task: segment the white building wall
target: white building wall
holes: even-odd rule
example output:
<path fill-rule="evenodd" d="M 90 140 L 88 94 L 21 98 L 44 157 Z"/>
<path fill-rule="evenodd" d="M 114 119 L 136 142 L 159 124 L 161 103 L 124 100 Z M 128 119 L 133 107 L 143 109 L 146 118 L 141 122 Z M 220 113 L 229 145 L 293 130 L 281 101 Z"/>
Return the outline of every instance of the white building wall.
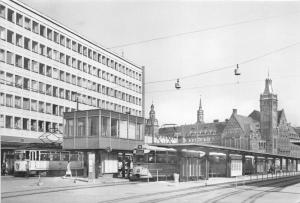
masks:
<path fill-rule="evenodd" d="M 81 95 L 85 95 L 94 98 L 91 100 L 97 102 L 91 104 L 83 102 L 79 103 L 79 109 L 84 110 L 96 108 L 101 108 L 113 110 L 125 113 L 130 111 L 132 115 L 142 116 L 143 108 L 143 72 L 142 68 L 123 58 L 95 44 L 61 24 L 53 20 L 17 1 L 4 0 L 0 0 L 0 28 L 6 39 L 0 39 L 0 51 L 5 51 L 5 60 L 0 60 L 0 92 L 4 98 L 2 104 L 0 98 L 0 135 L 22 137 L 38 137 L 44 133 L 46 128 L 39 132 L 31 130 L 15 129 L 14 119 L 17 118 L 40 121 L 49 122 L 62 128 L 63 121 L 62 114 L 44 113 L 40 112 L 37 104 L 37 111 L 20 108 L 15 108 L 15 96 L 28 99 L 51 104 L 63 109 L 63 112 L 76 109 L 76 102 L 66 98 L 66 91 L 75 92 Z M 63 98 L 56 97 L 52 95 L 43 94 L 32 90 L 25 90 L 23 83 L 21 88 L 16 87 L 15 76 L 19 76 L 30 80 L 30 89 L 32 80 L 53 86 L 58 87 L 58 95 L 60 88 L 64 90 Z M 48 65 L 52 70 L 52 77 L 40 74 L 31 70 L 24 69 L 24 58 L 30 59 L 45 65 L 45 72 Z M 25 28 L 25 17 L 36 22 L 40 25 L 44 26 L 46 30 L 46 38 Z M 71 49 L 70 49 L 47 38 L 47 29 L 52 30 L 52 40 L 54 31 L 58 33 L 60 38 L 62 36 L 71 40 Z M 97 61 L 93 60 L 79 52 L 72 50 L 72 41 L 83 46 L 97 54 Z M 19 55 L 23 57 L 22 67 L 18 67 L 7 63 L 7 52 Z M 24 48 L 24 41 L 25 37 L 29 39 L 38 43 L 38 53 L 28 50 Z M 107 95 L 103 88 L 111 88 L 125 95 L 125 99 Z M 96 91 L 77 84 L 79 78 L 95 83 Z M 83 66 L 72 68 L 72 58 L 76 60 L 76 67 L 78 61 L 87 64 L 87 69 L 90 65 L 92 72 L 83 71 Z M 54 68 L 63 72 L 64 80 L 57 79 L 53 78 L 53 72 Z M 113 68 L 101 62 L 103 56 L 110 61 L 112 60 L 118 64 Z M 56 61 L 54 57 L 54 49 L 63 55 L 64 62 Z M 23 26 L 16 25 L 16 13 L 23 15 Z M 7 34 L 8 29 L 14 33 L 14 43 L 7 42 Z M 76 84 L 66 82 L 67 73 L 76 77 Z M 6 106 L 6 95 L 12 95 L 13 106 Z M 8 8 L 14 12 L 14 23 L 8 20 Z M 16 34 L 21 35 L 23 42 L 21 46 L 16 45 Z M 117 82 L 107 79 L 103 74 L 104 72 L 117 79 Z M 12 86 L 8 85 L 9 78 L 6 74 L 12 74 L 14 80 Z M 12 126 L 7 126 L 7 116 L 11 116 L 13 121 Z M 46 50 L 46 55 L 40 54 L 40 45 L 44 45 Z M 52 58 L 47 57 L 47 48 L 52 49 Z M 67 56 L 71 57 L 71 66 L 66 64 Z M 135 84 L 131 89 L 125 82 Z M 134 102 L 126 100 L 129 96 L 134 98 Z M 100 85 L 100 91 L 97 90 L 98 85 Z M 102 57 L 99 63 L 98 56 Z M 119 84 L 123 80 L 125 84 Z"/>

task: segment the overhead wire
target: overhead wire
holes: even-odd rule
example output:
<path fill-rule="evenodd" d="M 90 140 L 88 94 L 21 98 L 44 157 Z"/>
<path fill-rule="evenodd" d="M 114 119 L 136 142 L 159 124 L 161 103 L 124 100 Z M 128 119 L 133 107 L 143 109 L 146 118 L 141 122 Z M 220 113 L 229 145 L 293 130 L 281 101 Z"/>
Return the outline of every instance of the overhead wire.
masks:
<path fill-rule="evenodd" d="M 174 34 L 164 35 L 166 36 L 157 37 L 145 40 L 141 40 L 139 41 L 133 42 L 117 45 L 107 48 L 108 49 L 114 49 L 119 48 L 132 46 L 140 44 L 142 44 L 165 39 L 178 37 L 191 34 L 205 32 L 212 30 L 222 29 L 223 28 L 236 26 L 238 25 L 250 23 L 258 21 L 268 20 L 274 18 L 278 18 L 293 15 L 298 14 L 300 13 L 298 10 L 297 12 L 287 13 L 289 14 L 280 15 L 265 17 L 261 17 L 253 19 L 241 21 L 236 22 L 227 24 L 221 25 L 205 28 L 200 29 L 191 31 L 178 33 Z"/>
<path fill-rule="evenodd" d="M 300 42 L 295 42 L 297 43 L 290 44 L 286 46 L 273 50 L 257 56 L 241 61 L 237 62 L 237 63 L 224 66 L 217 68 L 213 68 L 210 70 L 193 74 L 188 75 L 180 77 L 173 78 L 162 80 L 152 81 L 144 83 L 147 84 L 151 84 L 167 82 L 173 81 L 177 79 L 185 79 L 195 77 L 206 74 L 214 72 L 223 71 L 221 70 L 231 69 L 237 65 L 235 64 L 246 64 L 257 60 L 278 52 L 280 52 L 289 48 L 296 46 L 300 44 Z"/>
<path fill-rule="evenodd" d="M 209 84 L 208 85 L 198 86 L 194 87 L 184 88 L 181 90 L 180 91 L 183 91 L 197 89 L 207 88 L 216 87 L 221 87 L 225 86 L 236 85 L 237 83 L 235 82 L 229 82 L 227 83 Z M 175 91 L 179 91 L 178 90 L 174 89 L 168 89 L 164 90 L 152 91 L 146 92 L 146 94 L 159 93 Z M 262 79 L 260 80 L 253 80 L 243 81 L 238 83 L 240 85 L 255 83 L 265 81 Z M 275 78 L 279 78 L 279 80 L 283 79 L 296 77 L 300 77 L 300 75 L 285 75 L 287 76 L 282 76 L 272 77 Z"/>

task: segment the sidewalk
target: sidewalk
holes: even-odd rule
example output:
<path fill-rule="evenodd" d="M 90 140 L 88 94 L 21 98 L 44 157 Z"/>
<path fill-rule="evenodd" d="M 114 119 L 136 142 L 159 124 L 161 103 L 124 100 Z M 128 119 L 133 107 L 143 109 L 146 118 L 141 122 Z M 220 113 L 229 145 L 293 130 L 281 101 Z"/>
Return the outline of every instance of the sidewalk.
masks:
<path fill-rule="evenodd" d="M 22 177 L 5 176 L 1 178 L 1 193 L 13 193 L 18 192 L 23 193 L 29 193 L 32 191 L 55 190 L 71 189 L 85 187 L 93 187 L 114 185 L 121 184 L 136 184 L 135 182 L 131 182 L 127 179 L 107 177 L 100 177 L 94 180 L 90 180 L 87 178 L 79 177 L 76 179 L 75 177 L 71 178 L 69 177 L 65 178 L 59 177 L 41 177 L 39 181 L 39 177 L 28 177 L 30 178 Z M 167 186 L 172 186 L 180 188 L 196 187 L 231 184 L 244 184 L 248 182 L 264 181 L 268 179 L 272 179 L 272 174 L 261 174 L 257 175 L 234 177 L 218 177 L 210 178 L 207 180 L 203 180 L 184 182 L 165 181 L 153 182 L 136 182 L 139 184 L 152 185 L 159 184 Z M 286 174 L 281 173 L 276 175 L 273 175 L 273 179 L 282 177 L 286 177 Z M 290 173 L 290 175 L 300 175 L 300 172 L 296 172 L 294 173 Z"/>
<path fill-rule="evenodd" d="M 1 179 L 1 193 L 13 192 L 22 191 L 26 191 L 42 189 L 54 189 L 72 187 L 85 186 L 94 185 L 98 185 L 121 184 L 125 184 L 130 181 L 127 179 L 104 177 L 93 180 L 88 180 L 88 178 L 78 177 L 79 178 L 73 177 L 74 178 L 69 177 L 65 178 L 61 177 L 39 177 L 25 177 L 20 177 L 6 176 L 2 176 Z"/>

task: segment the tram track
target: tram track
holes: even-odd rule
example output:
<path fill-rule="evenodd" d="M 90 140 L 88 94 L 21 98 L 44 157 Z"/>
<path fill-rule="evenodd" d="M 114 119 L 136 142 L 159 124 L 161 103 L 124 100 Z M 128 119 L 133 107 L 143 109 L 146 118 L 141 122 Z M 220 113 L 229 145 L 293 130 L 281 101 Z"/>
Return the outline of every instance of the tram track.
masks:
<path fill-rule="evenodd" d="M 299 180 L 296 180 L 296 181 L 290 177 L 283 180 L 286 182 L 283 182 L 279 179 L 275 180 L 270 182 L 271 183 L 259 184 L 256 186 L 250 187 L 249 187 L 246 189 L 240 189 L 237 191 L 230 192 L 225 194 L 219 195 L 218 196 L 205 201 L 204 203 L 216 203 L 229 197 L 240 194 L 244 192 L 249 192 L 249 190 L 254 191 L 257 187 L 258 186 L 259 187 L 272 186 L 270 185 L 277 187 L 274 189 L 275 188 L 270 189 L 270 193 L 273 189 L 274 191 L 277 189 L 281 186 L 286 186 L 291 185 L 297 182 L 299 182 Z M 264 193 L 268 190 L 265 190 L 259 193 L 260 194 Z M 255 194 L 251 196 L 255 196 L 258 194 Z M 247 203 L 247 201 L 243 200 L 246 201 L 242 203 Z M 275 186 L 280 186 L 278 187 Z M 275 183 L 273 182 L 275 181 Z M 286 185 L 283 185 L 284 184 Z"/>
<path fill-rule="evenodd" d="M 37 188 L 34 189 L 18 191 L 14 191 L 6 192 L 1 193 L 1 199 L 13 198 L 15 197 L 26 196 L 42 194 L 53 193 L 57 192 L 74 190 L 83 189 L 95 188 L 108 187 L 113 186 L 134 184 L 138 184 L 140 182 L 120 182 L 116 183 L 100 183 L 96 185 L 83 185 L 71 186 L 57 187 L 53 188 L 51 187 L 36 189 Z"/>
<path fill-rule="evenodd" d="M 180 198 L 188 196 L 195 195 L 208 192 L 211 192 L 217 189 L 225 189 L 235 187 L 233 186 L 225 186 L 221 187 L 203 190 L 177 194 L 171 195 L 165 196 L 167 197 L 156 198 L 144 201 L 140 201 L 138 202 L 149 203 L 153 203 L 166 201 L 168 200 Z M 227 193 L 223 195 L 220 195 L 212 199 L 205 201 L 205 203 L 215 203 L 227 197 L 231 196 L 247 191 L 252 190 L 255 188 L 257 188 L 257 186 L 253 186 L 253 187 L 245 189 L 240 189 L 239 191 L 235 191 L 230 193 Z M 254 183 L 261 186 L 275 185 L 274 184 L 270 178 L 271 183 L 266 183 L 258 182 Z M 145 197 L 149 197 L 149 194 L 144 195 L 139 197 L 133 196 L 135 197 L 126 198 L 122 198 L 122 200 L 136 199 L 139 198 Z M 116 199 L 113 201 L 105 201 L 100 203 L 107 203 L 120 202 L 120 201 Z M 282 179 L 273 179 L 273 181 L 279 181 Z M 162 193 L 155 193 L 158 195 L 162 194 L 166 194 L 166 192 Z M 285 179 L 285 182 L 287 178 L 291 179 L 294 177 L 288 177 L 283 179 Z M 177 191 L 171 191 L 168 193 L 173 193 Z M 286 185 L 290 185 L 292 184 L 288 184 Z M 181 192 L 184 190 L 180 190 Z"/>

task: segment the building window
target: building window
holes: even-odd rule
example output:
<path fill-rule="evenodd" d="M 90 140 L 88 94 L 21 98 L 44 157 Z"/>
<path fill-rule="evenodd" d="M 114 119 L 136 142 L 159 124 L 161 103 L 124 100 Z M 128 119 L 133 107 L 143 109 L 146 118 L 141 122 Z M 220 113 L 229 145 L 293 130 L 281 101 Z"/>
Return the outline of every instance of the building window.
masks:
<path fill-rule="evenodd" d="M 0 49 L 0 61 L 4 62 L 5 60 L 5 51 L 2 49 Z"/>
<path fill-rule="evenodd" d="M 4 93 L 0 93 L 0 106 L 4 106 L 5 104 L 5 94 Z"/>
<path fill-rule="evenodd" d="M 31 45 L 30 41 L 32 41 L 30 39 L 25 37 L 24 40 L 24 48 L 28 50 L 32 50 L 31 49 L 30 43 Z"/>
<path fill-rule="evenodd" d="M 52 112 L 51 104 L 50 103 L 46 103 L 46 112 L 47 114 L 51 114 Z"/>
<path fill-rule="evenodd" d="M 89 125 L 88 130 L 89 128 L 89 136 L 98 136 L 99 134 L 99 117 L 91 117 L 87 118 L 89 119 L 88 123 Z"/>
<path fill-rule="evenodd" d="M 52 95 L 52 86 L 48 84 L 46 84 L 46 94 L 50 96 Z"/>
<path fill-rule="evenodd" d="M 59 34 L 58 33 L 54 31 L 54 42 L 58 43 L 59 45 Z"/>
<path fill-rule="evenodd" d="M 86 136 L 86 118 L 78 118 L 77 121 L 77 136 L 82 137 L 82 136 Z"/>
<path fill-rule="evenodd" d="M 36 53 L 38 53 L 38 42 L 34 41 L 32 41 L 32 51 Z"/>
<path fill-rule="evenodd" d="M 45 65 L 41 63 L 39 65 L 39 74 L 44 75 L 45 75 Z"/>
<path fill-rule="evenodd" d="M 31 119 L 31 131 L 37 131 L 37 120 Z"/>
<path fill-rule="evenodd" d="M 23 118 L 23 130 L 29 130 L 29 119 L 25 118 Z"/>
<path fill-rule="evenodd" d="M 5 126 L 5 124 L 4 115 L 0 114 L 0 128 L 4 128 Z M 1 6 L 1 5 L 0 4 L 0 6 Z"/>
<path fill-rule="evenodd" d="M 16 55 L 15 60 L 16 66 L 22 68 L 22 63 L 23 61 L 22 56 L 18 55 Z"/>
<path fill-rule="evenodd" d="M 16 45 L 22 47 L 23 45 L 23 37 L 21 35 L 17 34 L 16 35 Z"/>
<path fill-rule="evenodd" d="M 0 17 L 5 18 L 5 6 L 1 5 L 0 6 Z"/>
<path fill-rule="evenodd" d="M 38 62 L 37 62 L 33 60 L 32 60 L 31 64 L 32 66 L 31 70 L 34 72 L 38 73 L 39 71 L 39 66 Z"/>
<path fill-rule="evenodd" d="M 37 101 L 35 100 L 31 100 L 31 111 L 37 111 Z"/>
<path fill-rule="evenodd" d="M 31 83 L 31 90 L 35 92 L 38 92 L 38 82 L 34 80 L 32 80 Z"/>
<path fill-rule="evenodd" d="M 33 21 L 32 22 L 32 31 L 37 34 L 39 34 L 39 24 L 37 22 Z"/>
<path fill-rule="evenodd" d="M 38 111 L 41 113 L 44 113 L 45 111 L 45 103 L 41 101 L 39 101 L 39 107 Z"/>
<path fill-rule="evenodd" d="M 30 59 L 24 57 L 24 69 L 29 70 L 30 70 Z"/>
<path fill-rule="evenodd" d="M 7 11 L 7 20 L 13 23 L 15 22 L 14 13 L 14 11 L 8 8 Z"/>
<path fill-rule="evenodd" d="M 52 40 L 52 33 L 53 33 L 51 29 L 47 28 L 47 39 Z"/>
<path fill-rule="evenodd" d="M 21 76 L 15 75 L 15 87 L 20 88 L 22 88 L 23 78 Z"/>
<path fill-rule="evenodd" d="M 17 13 L 16 16 L 16 24 L 22 27 L 23 25 L 23 16 L 21 14 Z"/>
<path fill-rule="evenodd" d="M 40 132 L 44 132 L 44 121 L 38 121 L 38 131 Z"/>
<path fill-rule="evenodd" d="M 103 117 L 102 115 L 101 120 L 101 136 L 109 136 L 109 128 L 108 123 L 109 125 L 109 118 L 107 117 Z"/>
<path fill-rule="evenodd" d="M 30 110 L 30 99 L 28 98 L 23 98 L 23 109 L 26 110 Z"/>
<path fill-rule="evenodd" d="M 12 31 L 8 30 L 7 31 L 7 42 L 14 44 L 14 33 Z"/>
<path fill-rule="evenodd" d="M 43 94 L 45 93 L 45 84 L 41 82 L 39 82 L 39 92 Z"/>
<path fill-rule="evenodd" d="M 6 94 L 6 106 L 9 107 L 13 107 L 13 96 L 9 94 Z"/>
<path fill-rule="evenodd" d="M 25 29 L 30 30 L 31 30 L 31 20 L 29 18 L 25 17 L 24 24 Z"/>
<path fill-rule="evenodd" d="M 6 40 L 6 29 L 5 28 L 0 26 L 0 39 L 5 40 Z"/>
<path fill-rule="evenodd" d="M 66 133 L 64 134 L 68 136 L 66 137 L 73 137 L 74 135 L 74 120 L 72 119 L 67 119 L 66 122 L 66 129 L 65 127 Z"/>
<path fill-rule="evenodd" d="M 40 34 L 41 36 L 46 37 L 46 30 L 45 26 L 41 25 L 40 26 Z"/>
<path fill-rule="evenodd" d="M 8 65 L 9 64 L 14 65 L 14 54 L 8 51 L 7 52 L 7 57 L 6 57 Z"/>
<path fill-rule="evenodd" d="M 117 119 L 112 118 L 111 121 L 111 136 L 114 137 L 119 137 L 119 120 Z"/>
<path fill-rule="evenodd" d="M 48 66 L 46 68 L 46 76 L 51 77 L 52 77 L 52 67 Z"/>
<path fill-rule="evenodd" d="M 40 54 L 44 56 L 46 55 L 46 49 L 45 45 L 41 44 L 40 45 Z"/>
<path fill-rule="evenodd" d="M 4 127 L 9 128 L 13 128 L 13 117 L 11 116 L 6 116 L 5 122 L 6 126 Z"/>
<path fill-rule="evenodd" d="M 65 46 L 65 37 L 62 35 L 60 35 L 60 44 L 63 46 Z"/>

